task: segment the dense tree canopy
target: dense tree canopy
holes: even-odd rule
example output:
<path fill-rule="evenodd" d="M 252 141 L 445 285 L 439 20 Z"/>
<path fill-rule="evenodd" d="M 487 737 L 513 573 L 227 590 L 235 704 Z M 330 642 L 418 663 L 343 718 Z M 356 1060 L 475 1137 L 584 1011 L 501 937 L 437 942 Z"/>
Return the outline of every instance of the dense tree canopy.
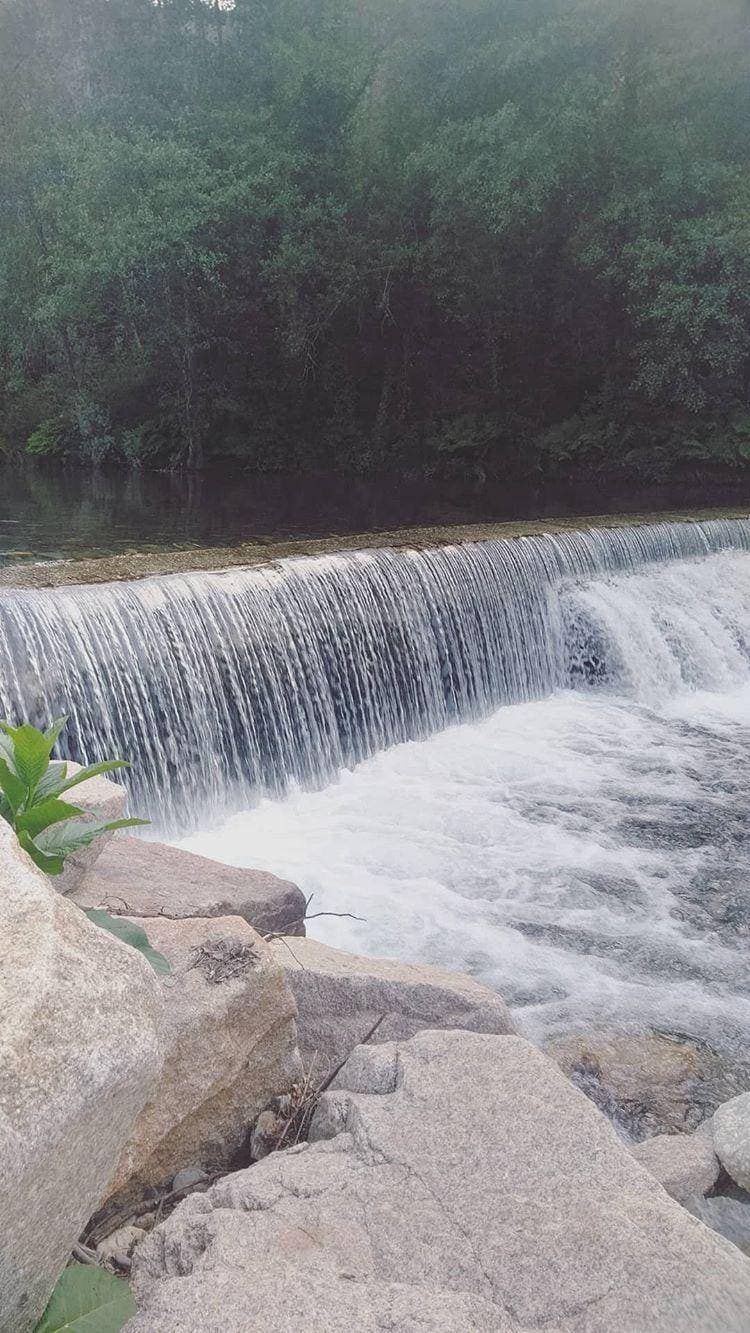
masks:
<path fill-rule="evenodd" d="M 242 457 L 253 470 L 308 466 L 458 468 L 502 477 L 583 470 L 650 478 L 748 466 L 750 445 L 750 8 L 740 0 L 234 0 L 0 0 L 0 435 L 5 449 L 195 467 L 215 455 Z"/>

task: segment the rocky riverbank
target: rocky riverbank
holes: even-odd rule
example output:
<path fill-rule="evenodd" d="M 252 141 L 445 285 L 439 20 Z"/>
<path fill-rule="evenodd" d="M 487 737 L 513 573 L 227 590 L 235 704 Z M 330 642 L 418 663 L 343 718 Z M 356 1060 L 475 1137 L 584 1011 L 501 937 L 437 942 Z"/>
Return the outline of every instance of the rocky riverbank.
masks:
<path fill-rule="evenodd" d="M 0 824 L 0 910 L 4 939 L 0 1121 L 6 1224 L 0 1259 L 0 1333 L 30 1333 L 71 1250 L 131 1278 L 140 1309 L 128 1333 L 363 1330 L 584 1330 L 588 1333 L 730 1333 L 748 1328 L 750 1260 L 702 1223 L 730 1216 L 735 1240 L 744 1244 L 739 1214 L 750 1186 L 750 1096 L 736 1079 L 722 1082 L 708 1055 L 662 1037 L 597 1034 L 567 1039 L 545 1054 L 517 1035 L 503 999 L 466 976 L 336 951 L 304 936 L 304 898 L 295 886 L 257 872 L 234 870 L 174 849 L 117 835 L 62 894 L 30 864 Z M 140 955 L 87 920 L 80 908 L 103 907 L 139 922 L 172 969 L 159 980 Z M 641 1143 L 627 1143 L 614 1127 L 634 1105 L 646 1108 L 638 1123 Z M 91 809 L 122 799 L 113 784 L 100 781 L 86 794 Z"/>

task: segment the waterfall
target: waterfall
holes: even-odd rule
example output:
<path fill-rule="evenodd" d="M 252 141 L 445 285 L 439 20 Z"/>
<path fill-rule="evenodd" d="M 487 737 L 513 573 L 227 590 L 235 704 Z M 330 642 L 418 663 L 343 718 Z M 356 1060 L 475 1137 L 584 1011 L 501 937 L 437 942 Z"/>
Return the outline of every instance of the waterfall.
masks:
<path fill-rule="evenodd" d="M 131 760 L 132 807 L 165 830 L 189 829 L 266 795 L 281 796 L 293 786 L 321 787 L 339 771 L 403 740 L 422 739 L 454 723 L 478 720 L 505 703 L 539 699 L 566 685 L 600 686 L 626 670 L 617 643 L 618 609 L 607 602 L 606 577 L 647 570 L 655 562 L 686 561 L 750 548 L 750 519 L 568 532 L 423 550 L 378 550 L 288 559 L 264 567 L 151 578 L 137 582 L 37 591 L 11 590 L 0 595 L 0 716 L 46 724 L 60 712 L 71 715 L 64 750 L 82 762 L 115 755 Z M 739 657 L 747 660 L 747 646 L 729 607 L 725 632 Z"/>

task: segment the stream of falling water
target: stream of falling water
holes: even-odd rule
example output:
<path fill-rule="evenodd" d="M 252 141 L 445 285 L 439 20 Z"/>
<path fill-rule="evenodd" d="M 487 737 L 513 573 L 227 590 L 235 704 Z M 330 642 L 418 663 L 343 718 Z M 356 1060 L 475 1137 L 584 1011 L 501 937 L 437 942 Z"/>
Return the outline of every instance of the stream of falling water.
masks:
<path fill-rule="evenodd" d="M 184 845 L 220 860 L 269 868 L 298 882 L 322 911 L 351 912 L 365 919 L 321 918 L 310 924 L 313 934 L 345 949 L 426 961 L 482 977 L 516 1006 L 524 1031 L 538 1039 L 579 1027 L 658 1028 L 694 1036 L 737 1058 L 747 1053 L 750 1033 L 750 651 L 750 554 L 729 552 L 567 583 L 560 594 L 569 683 L 546 698 L 508 705 L 488 717 L 380 752 L 318 791 L 295 789 L 283 801 L 265 799 L 228 819 L 219 830 L 197 832 Z"/>
<path fill-rule="evenodd" d="M 133 761 L 132 806 L 154 820 L 154 831 L 223 861 L 268 868 L 297 881 L 322 910 L 354 913 L 365 921 L 320 917 L 314 933 L 347 948 L 426 960 L 482 977 L 509 999 L 534 1037 L 596 1023 L 687 1031 L 723 1048 L 746 1049 L 750 1032 L 750 854 L 747 814 L 750 803 L 750 520 L 720 521 L 562 534 L 420 551 L 378 551 L 282 561 L 275 566 L 43 592 L 13 592 L 0 597 L 0 715 L 43 722 L 68 711 L 71 757 L 90 760 L 117 753 Z"/>

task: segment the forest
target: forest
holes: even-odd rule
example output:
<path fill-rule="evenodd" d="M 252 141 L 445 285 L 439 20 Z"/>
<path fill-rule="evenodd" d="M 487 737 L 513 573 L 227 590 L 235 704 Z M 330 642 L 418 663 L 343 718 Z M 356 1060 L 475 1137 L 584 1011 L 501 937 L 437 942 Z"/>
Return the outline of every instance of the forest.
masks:
<path fill-rule="evenodd" d="M 1 0 L 0 16 L 0 452 L 191 470 L 230 458 L 252 473 L 328 468 L 359 474 L 383 469 L 496 478 L 597 476 L 621 479 L 743 477 L 750 463 L 750 12 L 741 0 L 223 0 Z"/>

